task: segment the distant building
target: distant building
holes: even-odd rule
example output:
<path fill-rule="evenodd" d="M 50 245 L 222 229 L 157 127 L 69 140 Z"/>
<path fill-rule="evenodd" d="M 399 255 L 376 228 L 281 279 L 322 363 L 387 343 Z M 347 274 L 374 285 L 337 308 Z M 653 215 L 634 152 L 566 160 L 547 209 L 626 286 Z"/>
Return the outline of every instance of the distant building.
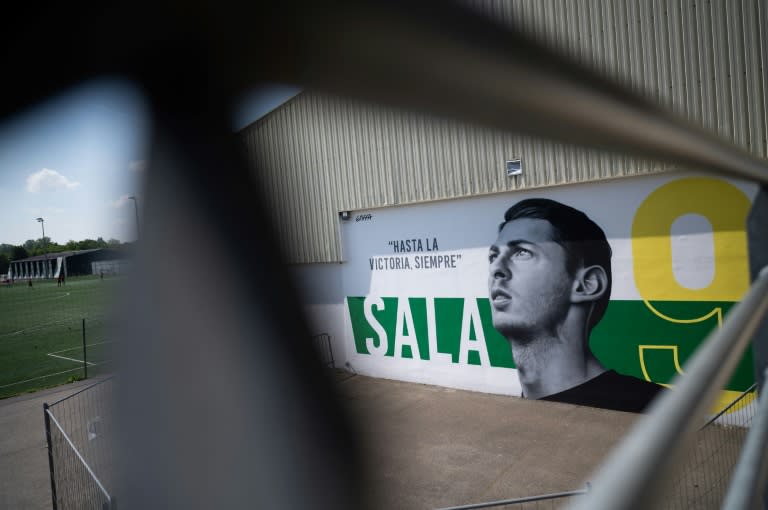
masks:
<path fill-rule="evenodd" d="M 25 259 L 12 261 L 9 268 L 8 279 L 33 279 L 56 278 L 60 275 L 69 276 L 77 276 L 104 273 L 105 274 L 118 274 L 126 271 L 128 263 L 128 254 L 124 249 L 100 248 L 84 250 L 61 252 L 31 257 Z"/>

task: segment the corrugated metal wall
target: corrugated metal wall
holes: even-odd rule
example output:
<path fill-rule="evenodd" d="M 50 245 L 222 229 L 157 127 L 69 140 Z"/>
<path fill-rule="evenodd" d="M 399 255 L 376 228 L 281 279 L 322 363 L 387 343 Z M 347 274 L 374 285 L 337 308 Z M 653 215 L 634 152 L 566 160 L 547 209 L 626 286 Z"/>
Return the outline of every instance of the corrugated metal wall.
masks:
<path fill-rule="evenodd" d="M 291 263 L 341 261 L 338 212 L 450 198 L 659 172 L 668 169 L 666 165 L 528 138 L 446 120 L 305 92 L 242 132 L 252 162 L 262 170 L 262 182 L 280 231 L 281 243 Z M 489 1 L 470 1 L 469 5 L 520 27 L 584 64 L 601 70 L 640 93 L 764 158 L 767 154 L 766 91 L 768 8 L 762 1 L 644 0 L 640 1 L 560 0 Z M 506 159 L 523 157 L 525 175 L 508 179 L 503 170 Z"/>

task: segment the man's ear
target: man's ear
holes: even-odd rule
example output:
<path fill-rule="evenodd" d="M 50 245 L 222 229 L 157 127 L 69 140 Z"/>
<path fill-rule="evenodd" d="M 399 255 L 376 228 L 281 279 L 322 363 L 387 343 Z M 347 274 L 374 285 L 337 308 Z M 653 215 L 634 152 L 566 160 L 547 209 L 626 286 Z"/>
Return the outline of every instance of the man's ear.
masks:
<path fill-rule="evenodd" d="M 576 303 L 596 301 L 600 299 L 606 292 L 608 282 L 607 275 L 603 267 L 596 265 L 584 268 L 580 268 L 577 272 L 573 284 L 571 296 L 571 302 Z"/>

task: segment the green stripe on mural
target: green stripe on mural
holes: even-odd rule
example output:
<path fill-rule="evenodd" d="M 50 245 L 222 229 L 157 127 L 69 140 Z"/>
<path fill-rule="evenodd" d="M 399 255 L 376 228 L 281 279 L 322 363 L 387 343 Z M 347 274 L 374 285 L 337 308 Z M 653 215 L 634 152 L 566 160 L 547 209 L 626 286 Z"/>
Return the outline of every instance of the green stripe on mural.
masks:
<path fill-rule="evenodd" d="M 643 360 L 647 375 L 656 382 L 667 383 L 677 374 L 674 353 L 676 347 L 679 364 L 683 365 L 703 339 L 719 325 L 716 310 L 720 309 L 723 318 L 735 303 L 727 302 L 652 302 L 650 307 L 641 301 L 611 301 L 605 316 L 592 333 L 590 345 L 597 357 L 606 365 L 628 375 L 644 378 Z M 753 383 L 752 352 L 749 347 L 726 389 L 742 392 Z M 641 359 L 641 346 L 649 346 L 642 349 L 643 359 Z M 709 315 L 708 319 L 700 319 Z"/>
<path fill-rule="evenodd" d="M 718 315 L 724 316 L 735 303 L 727 302 L 655 302 L 647 304 L 642 301 L 620 301 L 612 300 L 603 319 L 591 335 L 590 346 L 595 355 L 608 367 L 622 373 L 644 379 L 648 376 L 653 382 L 668 383 L 708 333 L 718 326 Z M 494 367 L 515 368 L 508 343 L 492 326 L 490 303 L 486 297 L 475 300 L 481 329 L 468 317 L 465 298 L 434 298 L 434 325 L 428 324 L 427 298 L 396 298 L 386 297 L 381 300 L 384 307 L 371 307 L 369 313 L 381 325 L 387 345 L 385 357 L 414 358 L 414 351 L 406 344 L 399 353 L 395 353 L 395 344 L 397 316 L 410 314 L 413 320 L 413 331 L 408 331 L 408 320 L 403 320 L 402 336 L 414 337 L 420 359 L 430 360 L 429 330 L 433 327 L 438 352 L 450 354 L 453 362 L 458 364 L 462 332 L 462 321 L 468 320 L 464 327 L 464 342 L 484 337 L 490 363 Z M 365 317 L 364 297 L 348 297 L 347 301 L 356 350 L 359 354 L 369 354 L 366 338 L 378 346 L 379 337 L 374 326 Z M 741 391 L 753 383 L 752 356 L 750 348 L 726 389 Z M 468 364 L 481 365 L 477 351 L 469 350 Z"/>

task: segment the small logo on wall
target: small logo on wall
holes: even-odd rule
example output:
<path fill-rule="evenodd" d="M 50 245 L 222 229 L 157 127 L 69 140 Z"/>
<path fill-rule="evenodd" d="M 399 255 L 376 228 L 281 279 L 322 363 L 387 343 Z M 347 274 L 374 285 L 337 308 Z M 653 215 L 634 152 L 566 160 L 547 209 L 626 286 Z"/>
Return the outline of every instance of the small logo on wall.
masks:
<path fill-rule="evenodd" d="M 366 221 L 370 221 L 373 219 L 373 215 L 369 213 L 361 213 L 363 214 L 358 214 L 354 216 L 354 221 L 357 222 Z M 339 211 L 339 216 L 342 221 L 350 221 L 353 217 L 353 211 Z"/>

